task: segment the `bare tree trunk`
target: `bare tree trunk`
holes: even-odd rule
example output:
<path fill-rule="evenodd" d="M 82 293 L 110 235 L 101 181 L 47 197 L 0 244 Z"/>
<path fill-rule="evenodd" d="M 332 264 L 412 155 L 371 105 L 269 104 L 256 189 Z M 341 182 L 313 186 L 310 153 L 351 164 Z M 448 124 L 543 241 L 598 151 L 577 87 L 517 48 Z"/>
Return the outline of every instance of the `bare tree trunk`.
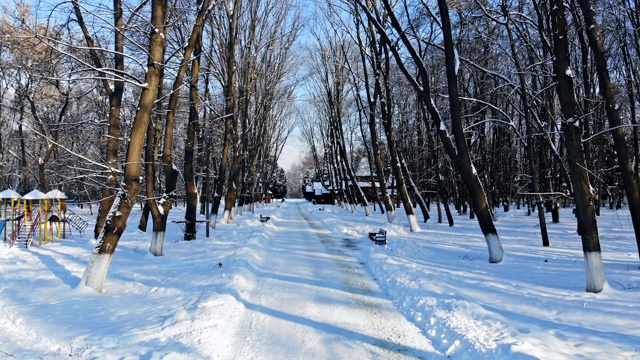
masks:
<path fill-rule="evenodd" d="M 242 157 L 243 157 L 244 148 L 243 144 L 238 144 L 238 148 L 234 152 L 232 162 L 229 173 L 226 196 L 225 194 L 225 205 L 222 222 L 225 223 L 229 223 L 233 218 L 235 208 L 238 194 L 238 184 L 240 181 Z"/>
<path fill-rule="evenodd" d="M 462 124 L 461 112 L 458 95 L 458 90 L 454 48 L 450 23 L 448 8 L 445 0 L 438 0 L 442 25 L 445 48 L 446 67 L 449 99 L 453 132 L 455 140 L 460 173 L 471 195 L 473 203 L 473 208 L 487 244 L 489 253 L 489 262 L 498 264 L 503 258 L 503 250 L 493 220 L 491 209 L 489 205 L 480 179 L 471 161 Z"/>
<path fill-rule="evenodd" d="M 334 187 L 337 186 L 341 199 L 341 205 L 350 211 L 355 213 L 355 209 L 351 202 L 353 199 L 350 192 L 350 188 L 347 186 L 346 177 L 343 166 L 338 151 L 336 135 L 332 124 L 329 124 L 329 131 L 330 155 L 332 166 L 334 170 L 334 183 Z"/>
<path fill-rule="evenodd" d="M 443 0 L 438 0 L 442 24 L 442 34 L 444 41 L 447 79 L 448 83 L 449 102 L 455 146 L 449 137 L 447 129 L 431 97 L 430 78 L 422 59 L 411 42 L 404 26 L 400 24 L 393 11 L 393 7 L 389 0 L 381 0 L 393 28 L 396 32 L 417 67 L 421 84 L 416 81 L 413 75 L 404 64 L 404 56 L 391 41 L 386 33 L 386 29 L 372 14 L 369 8 L 361 0 L 357 0 L 360 7 L 374 24 L 382 39 L 392 53 L 401 71 L 416 90 L 427 108 L 432 119 L 436 126 L 438 134 L 447 154 L 460 173 L 473 199 L 474 210 L 486 241 L 491 264 L 501 262 L 503 255 L 503 250 L 493 220 L 492 214 L 480 179 L 471 161 L 462 124 L 457 84 L 456 64 L 447 3 Z"/>
<path fill-rule="evenodd" d="M 571 70 L 568 33 L 563 0 L 550 0 L 552 4 L 552 23 L 554 58 L 554 69 L 557 80 L 556 88 L 563 117 L 562 126 L 567 152 L 567 158 L 575 199 L 578 224 L 578 233 L 581 237 L 585 263 L 586 279 L 586 291 L 598 293 L 602 290 L 606 281 L 605 277 L 595 213 L 591 200 L 592 194 L 582 147 L 581 130 L 579 122 L 580 118 L 578 114 L 573 82 L 573 74 Z"/>
<path fill-rule="evenodd" d="M 376 85 L 383 88 L 378 89 L 380 95 L 380 108 L 384 130 L 387 140 L 388 148 L 391 159 L 391 164 L 396 182 L 399 195 L 409 222 L 410 231 L 418 231 L 419 227 L 407 189 L 406 182 L 402 171 L 400 155 L 396 143 L 396 137 L 392 122 L 392 111 L 389 107 L 392 96 L 390 74 L 390 62 L 388 50 L 384 47 L 382 58 L 381 72 L 382 83 L 376 81 Z"/>
<path fill-rule="evenodd" d="M 444 207 L 446 216 L 447 216 L 448 224 L 450 227 L 454 226 L 454 222 L 452 214 L 450 209 L 449 202 L 449 198 L 444 184 L 442 175 L 438 172 L 436 175 L 438 191 L 437 197 L 442 200 L 442 203 Z M 439 214 L 440 220 L 439 218 L 439 223 L 442 222 L 441 218 L 441 214 Z"/>
<path fill-rule="evenodd" d="M 621 47 L 621 49 L 626 70 L 628 73 L 626 80 L 627 94 L 629 102 L 630 118 L 632 128 L 633 144 L 632 148 L 633 152 L 632 156 L 635 176 L 636 178 L 640 175 L 638 174 L 640 165 L 640 142 L 638 134 L 638 130 L 636 98 L 636 93 L 634 87 L 638 80 L 633 68 L 630 54 L 626 47 Z"/>
<path fill-rule="evenodd" d="M 538 207 L 538 216 L 543 246 L 550 246 L 549 239 L 544 212 L 542 209 L 542 198 L 539 192 L 538 166 L 536 166 L 536 160 L 534 154 L 534 147 L 535 145 L 532 127 L 531 110 L 527 91 L 526 87 L 527 83 L 524 70 L 520 62 L 516 48 L 515 41 L 511 27 L 510 22 L 511 21 L 506 2 L 506 0 L 503 0 L 502 9 L 504 15 L 507 20 L 505 24 L 509 38 L 511 51 L 519 78 L 520 96 L 527 137 L 526 149 L 527 158 L 529 165 L 529 170 L 531 178 L 531 190 L 535 199 L 536 206 Z"/>
<path fill-rule="evenodd" d="M 148 201 L 145 201 L 144 203 L 142 212 L 138 227 L 138 231 L 139 230 L 143 232 L 146 232 L 147 228 L 148 219 L 150 211 L 150 206 Z"/>
<path fill-rule="evenodd" d="M 197 237 L 197 228 L 196 223 L 198 199 L 194 170 L 194 157 L 196 141 L 196 135 L 198 131 L 199 117 L 199 93 L 198 89 L 200 72 L 200 60 L 202 49 L 202 34 L 200 31 L 195 42 L 193 51 L 194 57 L 191 64 L 189 100 L 189 118 L 187 126 L 187 137 L 184 152 L 184 173 L 187 203 L 185 215 L 186 222 L 185 229 L 184 240 L 195 240 Z"/>
<path fill-rule="evenodd" d="M 396 146 L 395 133 L 392 127 L 390 118 L 388 119 L 389 113 L 386 117 L 384 114 L 386 111 L 382 110 L 384 119 L 383 122 L 386 134 L 388 146 L 391 157 L 391 163 L 396 182 L 399 195 L 409 222 L 410 231 L 416 231 L 420 229 L 414 211 L 413 206 L 408 193 L 405 179 L 400 162 L 400 155 Z"/>
<path fill-rule="evenodd" d="M 381 41 L 377 41 L 375 30 L 373 26 L 372 21 L 368 21 L 367 27 L 363 26 L 372 56 L 368 57 L 374 73 L 372 85 L 367 70 L 363 74 L 368 107 L 368 122 L 373 154 L 373 161 L 375 165 L 376 176 L 380 185 L 380 190 L 387 215 L 387 219 L 388 223 L 392 223 L 395 219 L 395 208 L 392 202 L 387 188 L 383 162 L 378 139 L 378 132 L 376 124 L 376 115 L 377 103 L 380 99 L 382 86 L 380 84 L 382 72 L 382 50 L 385 46 Z M 365 44 L 363 44 L 360 36 L 357 37 L 360 51 L 361 62 L 364 68 L 368 67 Z M 360 23 L 358 19 L 356 23 L 358 31 L 358 35 L 360 35 Z"/>
<path fill-rule="evenodd" d="M 211 212 L 213 219 L 209 226 L 215 227 L 222 195 L 224 188 L 231 147 L 236 123 L 236 62 L 235 58 L 237 42 L 237 26 L 242 0 L 235 0 L 227 5 L 232 7 L 227 9 L 228 19 L 228 31 L 225 52 L 225 60 L 226 78 L 223 87 L 223 91 L 225 98 L 225 129 L 224 142 L 218 174 L 218 178 L 216 182 L 214 199 Z"/>
<path fill-rule="evenodd" d="M 363 112 L 364 106 L 361 98 L 359 95 L 359 91 L 360 90 L 356 89 L 356 95 L 359 109 L 358 113 L 359 119 L 359 127 L 361 136 L 363 140 L 363 144 L 366 152 L 366 158 L 369 170 L 370 178 L 370 185 L 373 190 L 372 196 L 372 200 L 374 204 L 374 212 L 376 202 L 377 202 L 383 215 L 385 212 L 385 208 L 379 195 L 379 187 L 373 175 L 375 166 L 372 160 L 373 158 L 372 152 L 370 146 L 367 144 L 363 121 Z M 353 82 L 357 81 L 355 78 Z"/>
<path fill-rule="evenodd" d="M 345 181 L 348 177 L 352 185 L 350 190 L 352 194 L 352 199 L 353 203 L 357 199 L 360 204 L 364 207 L 366 217 L 372 214 L 367 200 L 362 190 L 357 181 L 346 152 L 344 135 L 342 129 L 342 122 L 341 115 L 342 111 L 338 111 L 334 126 L 339 154 L 342 159 L 344 172 L 345 172 Z"/>
<path fill-rule="evenodd" d="M 94 41 L 87 28 L 78 1 L 74 0 L 73 5 L 75 14 L 84 36 L 94 65 L 102 81 L 104 91 L 109 95 L 109 121 L 106 144 L 106 162 L 111 171 L 107 175 L 106 183 L 103 191 L 93 236 L 97 239 L 103 227 L 108 212 L 112 205 L 115 189 L 118 182 L 117 176 L 118 170 L 118 155 L 121 136 L 121 129 L 120 122 L 124 84 L 124 80 L 115 80 L 112 87 L 108 80 L 110 77 L 103 72 L 104 67 L 98 55 Z M 125 36 L 122 0 L 114 0 L 114 52 L 114 69 L 122 75 L 125 67 L 124 58 L 124 44 Z"/>
<path fill-rule="evenodd" d="M 161 232 L 164 227 L 162 223 L 163 219 L 155 199 L 155 192 L 157 180 L 157 168 L 161 135 L 160 125 L 162 121 L 162 102 L 156 102 L 155 120 L 152 120 L 147 130 L 147 139 L 144 158 L 145 160 L 145 202 L 138 229 L 145 232 L 150 214 L 152 219 L 152 239 L 150 247 L 150 252 L 156 256 L 162 256 L 164 237 L 164 232 Z M 161 98 L 163 93 L 162 80 L 164 77 L 164 67 L 160 72 L 160 78 L 157 98 Z"/>
<path fill-rule="evenodd" d="M 166 231 L 166 223 L 171 209 L 176 201 L 176 191 L 179 175 L 173 162 L 173 150 L 175 127 L 175 117 L 181 88 L 183 87 L 183 81 L 189 65 L 193 52 L 197 45 L 203 30 L 206 18 L 209 12 L 209 5 L 211 0 L 200 0 L 198 4 L 198 12 L 190 33 L 183 50 L 182 59 L 174 80 L 166 111 L 165 128 L 165 132 L 163 141 L 162 158 L 163 169 L 165 177 L 165 188 L 162 196 L 160 205 L 163 209 L 161 213 L 153 211 L 151 213 L 154 218 L 154 235 L 152 235 L 152 243 L 154 243 L 154 239 L 159 237 L 163 238 Z M 195 224 L 191 224 L 191 229 L 184 231 L 194 231 Z M 155 219 L 158 215 L 162 219 Z M 152 244 L 152 248 L 158 246 Z M 156 229 L 156 225 L 161 226 Z"/>
<path fill-rule="evenodd" d="M 99 236 L 80 284 L 90 287 L 98 292 L 102 292 L 109 266 L 119 240 L 126 228 L 126 224 L 132 208 L 141 189 L 142 160 L 142 152 L 146 135 L 157 94 L 164 52 L 166 27 L 165 20 L 166 0 L 152 0 L 151 11 L 151 26 L 147 72 L 145 76 L 145 82 L 147 86 L 142 89 L 139 100 L 136 114 L 133 122 L 124 171 L 124 183 L 122 188 L 117 194 L 106 219 L 105 224 Z"/>
<path fill-rule="evenodd" d="M 157 101 L 155 111 L 155 121 L 152 119 L 147 129 L 147 139 L 145 151 L 145 179 L 146 201 L 152 221 L 152 225 L 151 240 L 149 250 L 154 256 L 163 256 L 163 249 L 166 232 L 166 223 L 167 219 L 156 200 L 157 168 L 160 150 L 162 146 L 161 141 L 162 135 L 161 126 L 164 114 L 162 101 Z M 158 86 L 157 99 L 163 98 L 164 66 L 160 70 Z M 163 60 L 165 56 L 163 52 L 162 56 Z"/>
<path fill-rule="evenodd" d="M 420 208 L 423 215 L 424 222 L 427 222 L 430 218 L 428 207 L 423 197 L 412 178 L 405 160 L 401 152 L 400 155 L 400 162 L 402 171 L 404 177 L 408 183 L 408 187 L 414 198 Z"/>
<path fill-rule="evenodd" d="M 595 19 L 595 14 L 590 0 L 578 0 L 583 15 L 585 19 L 585 30 L 588 36 L 590 47 L 594 56 L 600 91 L 603 95 L 605 100 L 605 111 L 610 125 L 619 167 L 622 177 L 625 193 L 626 194 L 635 234 L 639 257 L 640 257 L 640 194 L 637 181 L 637 177 L 634 171 L 628 149 L 624 130 L 621 118 L 619 112 L 619 107 L 615 98 L 615 88 L 610 79 L 607 62 L 607 58 L 602 37 L 601 38 L 599 27 Z"/>

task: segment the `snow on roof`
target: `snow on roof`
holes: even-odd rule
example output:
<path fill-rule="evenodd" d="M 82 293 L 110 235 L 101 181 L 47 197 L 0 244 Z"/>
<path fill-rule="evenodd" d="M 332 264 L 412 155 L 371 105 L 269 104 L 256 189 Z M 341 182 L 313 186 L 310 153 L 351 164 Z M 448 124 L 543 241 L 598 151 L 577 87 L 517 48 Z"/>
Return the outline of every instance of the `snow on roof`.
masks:
<path fill-rule="evenodd" d="M 36 189 L 23 196 L 23 199 L 30 200 L 40 200 L 49 199 L 49 197 L 44 193 Z"/>
<path fill-rule="evenodd" d="M 10 189 L 7 189 L 0 192 L 0 199 L 21 199 L 22 197 L 19 193 L 15 191 Z"/>
<path fill-rule="evenodd" d="M 368 187 L 372 187 L 372 183 L 370 182 L 357 182 L 358 186 L 362 188 L 364 187 L 364 188 Z M 379 184 L 379 182 L 375 182 L 375 186 L 377 187 L 381 186 Z"/>
<path fill-rule="evenodd" d="M 46 196 L 51 199 L 66 199 L 68 198 L 65 193 L 57 189 L 55 189 L 46 193 Z"/>
<path fill-rule="evenodd" d="M 314 192 L 315 195 L 320 195 L 330 193 L 330 191 L 325 188 L 320 182 L 316 182 L 313 184 L 313 188 L 310 191 Z"/>
<path fill-rule="evenodd" d="M 312 191 L 316 194 L 314 195 L 319 195 L 329 193 L 329 192 L 321 182 L 313 182 L 312 189 L 311 189 L 308 191 Z"/>

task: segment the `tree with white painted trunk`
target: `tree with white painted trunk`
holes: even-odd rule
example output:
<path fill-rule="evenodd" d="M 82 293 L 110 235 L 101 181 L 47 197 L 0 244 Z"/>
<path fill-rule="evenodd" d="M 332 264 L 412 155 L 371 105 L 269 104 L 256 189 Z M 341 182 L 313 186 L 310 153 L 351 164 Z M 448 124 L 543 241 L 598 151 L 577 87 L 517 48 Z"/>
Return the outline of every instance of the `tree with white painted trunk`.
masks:
<path fill-rule="evenodd" d="M 151 253 L 157 256 L 161 255 L 166 232 L 167 218 L 175 201 L 179 171 L 174 161 L 174 147 L 176 120 L 176 113 L 178 109 L 178 101 L 187 71 L 193 60 L 192 56 L 194 51 L 198 47 L 205 24 L 206 18 L 211 9 L 212 0 L 198 0 L 198 11 L 182 51 L 181 58 L 173 83 L 165 113 L 164 137 L 162 143 L 162 165 L 165 181 L 165 187 L 162 195 L 158 197 L 148 197 L 149 205 L 153 227 L 150 248 Z M 187 221 L 185 227 L 185 238 L 190 238 L 187 234 L 195 234 L 195 223 Z M 184 141 L 188 148 L 189 137 Z M 194 123 L 189 122 L 187 128 Z"/>
<path fill-rule="evenodd" d="M 401 154 L 397 146 L 396 133 L 394 125 L 394 97 L 392 89 L 390 68 L 390 55 L 385 43 L 382 40 L 382 48 L 378 58 L 380 74 L 379 78 L 374 81 L 375 91 L 379 92 L 380 115 L 390 156 L 391 167 L 399 196 L 409 223 L 409 227 L 410 231 L 416 231 L 420 229 L 418 223 L 409 194 L 407 187 L 407 180 L 402 169 L 401 158 Z"/>
<path fill-rule="evenodd" d="M 224 190 L 229 174 L 229 164 L 232 153 L 233 140 L 236 133 L 237 121 L 236 107 L 237 100 L 237 64 L 236 55 L 238 44 L 239 21 L 242 10 L 242 0 L 237 0 L 222 3 L 220 11 L 212 16 L 213 25 L 218 25 L 220 29 L 226 29 L 226 31 L 218 31 L 219 35 L 214 36 L 215 44 L 219 51 L 218 56 L 222 67 L 218 72 L 217 78 L 222 87 L 224 98 L 224 141 L 218 171 L 218 175 L 214 188 L 215 193 L 211 210 L 211 217 L 210 226 L 215 227 Z"/>
<path fill-rule="evenodd" d="M 576 214 L 578 222 L 578 233 L 581 237 L 585 263 L 586 291 L 597 293 L 602 291 L 606 282 L 594 206 L 592 201 L 593 193 L 584 157 L 584 153 L 581 135 L 580 116 L 575 95 L 573 73 L 571 65 L 567 24 L 563 0 L 550 0 L 550 6 L 552 10 L 552 31 L 553 35 L 554 69 L 556 80 L 556 89 L 562 113 L 562 130 L 567 149 L 567 159 L 576 207 Z"/>
<path fill-rule="evenodd" d="M 489 254 L 489 262 L 496 263 L 502 261 L 503 251 L 493 218 L 492 210 L 487 200 L 486 194 L 479 176 L 471 160 L 462 122 L 457 80 L 457 65 L 459 60 L 455 53 L 448 8 L 446 1 L 439 0 L 438 5 L 440 12 L 440 22 L 444 47 L 446 76 L 449 99 L 449 107 L 454 141 L 450 138 L 448 129 L 433 99 L 431 89 L 431 77 L 418 48 L 422 46 L 419 41 L 413 43 L 410 36 L 415 36 L 413 27 L 407 28 L 401 24 L 395 12 L 396 4 L 401 12 L 407 9 L 405 1 L 395 4 L 387 0 L 380 0 L 383 9 L 377 7 L 378 1 L 358 0 L 359 9 L 373 24 L 394 58 L 401 71 L 416 91 L 427 109 L 436 129 L 446 153 L 465 183 L 473 201 L 473 208 L 486 242 Z M 399 49 L 399 44 L 403 45 L 418 73 L 417 77 L 412 74 L 407 67 L 404 53 Z M 376 12 L 383 12 L 389 21 L 388 27 L 383 25 L 375 15 Z M 395 40 L 390 37 L 393 32 Z"/>
<path fill-rule="evenodd" d="M 618 164 L 620 169 L 636 239 L 636 244 L 640 256 L 640 192 L 638 184 L 638 174 L 634 171 L 629 150 L 618 103 L 615 96 L 616 86 L 612 83 L 603 38 L 600 32 L 600 28 L 596 21 L 595 13 L 590 0 L 579 0 L 578 2 L 585 20 L 585 30 L 588 36 L 589 44 L 594 56 L 599 87 L 605 102 L 605 111 L 610 125 L 617 157 Z"/>
<path fill-rule="evenodd" d="M 132 208 L 142 187 L 142 154 L 147 131 L 157 95 L 165 45 L 166 24 L 165 20 L 166 0 L 152 0 L 151 7 L 151 20 L 149 24 L 149 48 L 144 86 L 139 97 L 137 110 L 132 125 L 129 144 L 127 150 L 124 179 L 105 220 L 105 224 L 101 231 L 80 284 L 86 286 L 102 293 L 109 266 L 119 240 L 125 229 Z"/>

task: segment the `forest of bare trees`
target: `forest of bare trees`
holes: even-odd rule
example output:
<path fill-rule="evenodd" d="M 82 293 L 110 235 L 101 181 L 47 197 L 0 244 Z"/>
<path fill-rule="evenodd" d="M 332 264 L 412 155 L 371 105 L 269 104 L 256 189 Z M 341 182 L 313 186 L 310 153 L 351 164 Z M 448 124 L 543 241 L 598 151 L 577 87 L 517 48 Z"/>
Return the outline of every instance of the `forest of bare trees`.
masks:
<path fill-rule="evenodd" d="M 637 1 L 613 1 L 559 0 L 541 1 L 347 0 L 326 2 L 319 10 L 330 28 L 310 46 L 315 57 L 335 56 L 333 71 L 349 71 L 342 96 L 342 117 L 355 138 L 347 141 L 328 132 L 334 119 L 324 109 L 333 103 L 316 86 L 310 88 L 313 101 L 323 106 L 300 127 L 300 140 L 310 152 L 306 160 L 294 169 L 307 184 L 324 180 L 342 201 L 358 197 L 339 192 L 360 191 L 342 170 L 365 159 L 374 180 L 364 186 L 375 188 L 373 200 L 382 212 L 394 212 L 397 205 L 409 216 L 411 230 L 418 229 L 413 209 L 420 208 L 426 222 L 431 208 L 437 211 L 437 222 L 443 222 L 442 208 L 451 227 L 455 224 L 450 205 L 459 213 L 475 217 L 486 240 L 490 262 L 501 262 L 503 251 L 495 225 L 495 209 L 502 206 L 506 212 L 513 206 L 539 218 L 541 246 L 551 245 L 546 228 L 548 213 L 554 223 L 560 221 L 561 208 L 574 209 L 563 216 L 576 216 L 586 264 L 586 290 L 594 293 L 602 290 L 604 278 L 597 222 L 600 207 L 628 207 L 638 240 L 638 137 L 636 123 L 639 84 L 637 78 L 640 44 Z M 335 79 L 326 77 L 326 69 L 310 68 L 310 72 L 326 86 L 335 86 Z M 342 141 L 351 151 L 344 156 L 335 143 Z"/>
<path fill-rule="evenodd" d="M 277 160 L 292 129 L 295 112 L 295 89 L 299 81 L 300 55 L 296 44 L 303 28 L 299 5 L 292 1 L 270 0 L 218 1 L 214 0 L 180 1 L 155 0 L 138 2 L 116 0 L 112 3 L 73 1 L 62 3 L 20 3 L 4 10 L 0 20 L 1 74 L 0 112 L 3 130 L 0 145 L 2 160 L 2 187 L 25 193 L 35 188 L 45 191 L 50 188 L 60 189 L 79 202 L 98 205 L 95 231 L 96 246 L 82 282 L 101 292 L 109 264 L 133 206 L 142 205 L 145 209 L 138 229 L 145 231 L 151 222 L 150 252 L 161 256 L 169 211 L 179 201 L 186 203 L 184 240 L 195 240 L 198 211 L 214 214 L 210 223 L 213 227 L 223 198 L 225 223 L 267 195 L 271 180 L 278 171 Z"/>
<path fill-rule="evenodd" d="M 134 205 L 145 206 L 138 228 L 144 231 L 150 226 L 150 252 L 162 256 L 168 214 L 178 200 L 186 203 L 184 240 L 195 240 L 198 217 L 227 223 L 267 195 L 287 139 L 296 136 L 306 157 L 289 171 L 289 186 L 300 188 L 319 181 L 350 211 L 363 206 L 365 216 L 376 210 L 386 212 L 389 223 L 405 213 L 412 231 L 419 230 L 419 220 L 444 222 L 454 227 L 453 211 L 475 217 L 486 240 L 490 263 L 500 263 L 504 252 L 495 225 L 495 209 L 515 207 L 539 218 L 541 246 L 554 245 L 546 232 L 547 215 L 556 223 L 564 216 L 576 216 L 585 258 L 587 291 L 600 292 L 605 284 L 597 222 L 600 207 L 628 207 L 640 250 L 640 195 L 638 185 L 638 153 L 637 107 L 640 102 L 640 2 L 633 0 L 500 0 L 496 1 L 394 0 L 156 0 L 72 1 L 56 3 L 19 1 L 6 7 L 0 17 L 0 186 L 21 192 L 58 188 L 77 201 L 96 205 L 95 249 L 82 281 L 100 292 L 110 261 Z M 373 192 L 364 191 L 355 171 L 365 163 Z"/>

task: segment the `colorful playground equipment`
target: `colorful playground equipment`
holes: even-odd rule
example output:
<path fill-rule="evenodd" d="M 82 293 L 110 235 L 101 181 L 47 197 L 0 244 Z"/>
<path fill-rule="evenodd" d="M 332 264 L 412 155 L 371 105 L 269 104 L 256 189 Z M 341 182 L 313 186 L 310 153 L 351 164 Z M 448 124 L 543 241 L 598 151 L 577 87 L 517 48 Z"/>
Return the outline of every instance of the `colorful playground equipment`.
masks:
<path fill-rule="evenodd" d="M 66 238 L 66 233 L 73 228 L 83 234 L 89 224 L 66 207 L 66 195 L 58 190 L 53 190 L 45 194 L 35 189 L 22 197 L 12 189 L 0 192 L 3 207 L 3 217 L 0 221 L 0 234 L 4 233 L 4 238 L 7 242 L 7 223 L 10 223 L 11 233 L 8 240 L 10 246 L 15 245 L 29 247 L 36 238 L 40 246 L 56 239 Z M 8 200 L 10 200 L 10 208 L 8 208 Z M 56 231 L 54 236 L 54 226 Z"/>

